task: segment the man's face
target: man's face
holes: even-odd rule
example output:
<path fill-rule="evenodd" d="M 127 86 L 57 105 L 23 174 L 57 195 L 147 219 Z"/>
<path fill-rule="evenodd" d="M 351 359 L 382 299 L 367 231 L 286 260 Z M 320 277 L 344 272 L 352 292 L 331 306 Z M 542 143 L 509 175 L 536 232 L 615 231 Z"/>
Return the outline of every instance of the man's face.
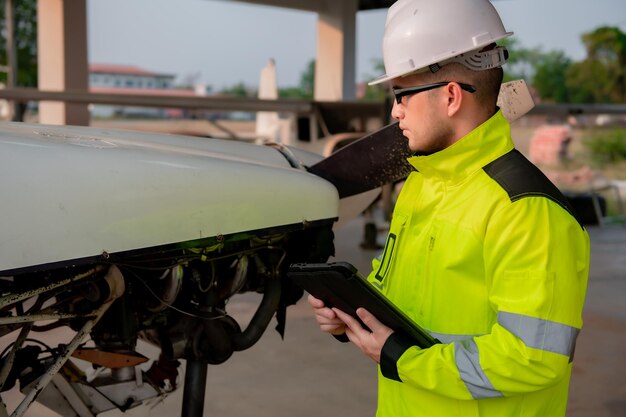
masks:
<path fill-rule="evenodd" d="M 427 154 L 435 153 L 448 147 L 453 141 L 453 130 L 446 112 L 445 86 L 414 94 L 403 96 L 400 103 L 395 101 L 390 115 L 399 121 L 399 125 L 408 141 L 408 146 L 412 151 Z M 391 84 L 393 88 L 403 88 L 417 86 L 429 83 L 419 74 L 394 79 Z"/>

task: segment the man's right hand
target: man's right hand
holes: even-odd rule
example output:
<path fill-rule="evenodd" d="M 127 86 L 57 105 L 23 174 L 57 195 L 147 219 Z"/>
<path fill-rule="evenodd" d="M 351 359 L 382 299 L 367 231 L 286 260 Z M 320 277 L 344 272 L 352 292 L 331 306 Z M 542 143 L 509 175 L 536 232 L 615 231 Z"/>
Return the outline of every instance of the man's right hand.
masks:
<path fill-rule="evenodd" d="M 311 295 L 308 296 L 308 301 L 314 312 L 316 320 L 321 330 L 336 336 L 344 334 L 346 326 L 344 322 L 339 319 L 334 311 L 330 308 L 326 307 L 323 301 L 318 299 Z"/>

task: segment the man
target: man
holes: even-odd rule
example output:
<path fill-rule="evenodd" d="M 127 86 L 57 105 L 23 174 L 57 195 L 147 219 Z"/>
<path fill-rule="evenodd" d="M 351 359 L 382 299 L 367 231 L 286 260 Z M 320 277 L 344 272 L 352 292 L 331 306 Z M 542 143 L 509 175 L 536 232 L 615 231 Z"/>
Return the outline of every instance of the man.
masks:
<path fill-rule="evenodd" d="M 409 176 L 398 198 L 383 255 L 374 261 L 369 281 L 395 304 L 443 343 L 422 350 L 385 326 L 363 308 L 356 311 L 371 332 L 341 310 L 326 308 L 321 300 L 309 297 L 321 330 L 348 340 L 379 364 L 378 417 L 423 416 L 564 416 L 576 337 L 582 325 L 582 313 L 589 267 L 589 238 L 562 194 L 513 147 L 509 125 L 496 105 L 503 65 L 509 54 L 495 43 L 509 35 L 489 0 L 400 0 L 388 10 L 383 47 L 386 75 L 373 83 L 390 81 L 395 98 L 392 112 L 415 155 L 408 160 L 417 170 Z"/>

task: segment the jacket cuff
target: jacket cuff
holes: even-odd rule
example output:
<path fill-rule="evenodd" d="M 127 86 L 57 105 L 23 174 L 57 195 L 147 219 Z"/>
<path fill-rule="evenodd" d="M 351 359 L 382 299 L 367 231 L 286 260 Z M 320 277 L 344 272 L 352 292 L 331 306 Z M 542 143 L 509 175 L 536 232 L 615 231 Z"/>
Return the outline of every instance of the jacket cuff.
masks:
<path fill-rule="evenodd" d="M 404 382 L 400 379 L 397 367 L 397 362 L 407 349 L 415 345 L 413 343 L 409 338 L 398 332 L 393 332 L 387 339 L 384 344 L 381 352 L 380 367 L 381 372 L 384 377 L 400 382 Z"/>
<path fill-rule="evenodd" d="M 339 335 L 332 335 L 335 339 L 339 341 L 339 342 L 346 343 L 350 341 L 346 333 L 343 333 Z"/>

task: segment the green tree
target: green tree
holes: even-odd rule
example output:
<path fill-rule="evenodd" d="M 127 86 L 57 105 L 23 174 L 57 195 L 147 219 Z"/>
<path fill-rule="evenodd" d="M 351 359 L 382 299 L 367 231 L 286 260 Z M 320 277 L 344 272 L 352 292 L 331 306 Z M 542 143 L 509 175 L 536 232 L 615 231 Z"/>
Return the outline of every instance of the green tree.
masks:
<path fill-rule="evenodd" d="M 588 59 L 580 62 L 573 63 L 566 75 L 566 84 L 569 91 L 570 102 L 575 103 L 608 103 L 613 102 L 610 97 L 610 91 L 612 87 L 611 77 L 606 68 L 601 62 Z"/>
<path fill-rule="evenodd" d="M 244 82 L 240 82 L 232 86 L 226 88 L 221 91 L 222 94 L 235 97 L 251 97 L 255 95 L 255 94 L 251 89 L 246 86 Z"/>
<path fill-rule="evenodd" d="M 626 34 L 616 27 L 604 26 L 583 35 L 582 39 L 587 52 L 587 58 L 583 61 L 573 65 L 568 76 L 568 85 L 572 88 L 585 88 L 576 95 L 584 97 L 590 102 L 626 103 Z"/>
<path fill-rule="evenodd" d="M 544 54 L 534 68 L 534 74 L 532 78 L 532 84 L 541 98 L 545 100 L 560 103 L 565 103 L 571 101 L 570 90 L 566 81 L 568 72 L 573 62 L 561 51 L 553 51 Z"/>
<path fill-rule="evenodd" d="M 16 80 L 16 85 L 32 87 L 37 86 L 37 33 L 36 10 L 36 0 L 14 0 L 14 38 L 18 68 Z M 6 36 L 5 5 L 5 0 L 0 0 L 0 65 L 7 65 Z M 6 82 L 8 75 L 4 72 L 0 72 L 0 81 Z"/>
<path fill-rule="evenodd" d="M 300 87 L 303 93 L 306 97 L 312 98 L 314 93 L 315 72 L 316 60 L 310 60 L 301 76 L 300 81 Z"/>
<path fill-rule="evenodd" d="M 295 87 L 287 87 L 279 89 L 279 97 L 284 98 L 304 99 L 309 100 L 313 98 L 314 92 L 315 66 L 315 60 L 310 60 L 303 72 L 301 73 L 299 86 Z"/>
<path fill-rule="evenodd" d="M 385 83 L 372 86 L 366 85 L 364 94 L 363 99 L 368 100 L 376 100 L 381 101 L 386 99 L 390 97 L 389 87 Z M 382 59 L 373 59 L 372 62 L 374 71 L 376 75 L 366 74 L 364 78 L 369 81 L 374 79 L 379 76 L 385 73 L 384 63 Z"/>

